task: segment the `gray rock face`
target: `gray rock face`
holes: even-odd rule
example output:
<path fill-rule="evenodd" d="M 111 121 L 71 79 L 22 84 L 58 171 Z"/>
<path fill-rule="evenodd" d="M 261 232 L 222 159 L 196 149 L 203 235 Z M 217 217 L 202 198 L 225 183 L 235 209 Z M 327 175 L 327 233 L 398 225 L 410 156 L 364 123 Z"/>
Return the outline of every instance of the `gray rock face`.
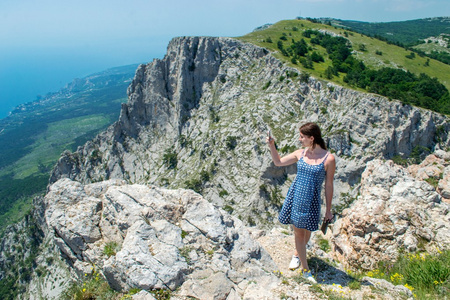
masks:
<path fill-rule="evenodd" d="M 391 161 L 373 160 L 367 164 L 367 168 L 362 175 L 360 195 L 354 203 L 348 209 L 344 210 L 343 215 L 334 225 L 332 239 L 336 256 L 342 261 L 353 267 L 361 267 L 369 270 L 375 268 L 378 261 L 395 261 L 401 248 L 413 253 L 418 250 L 426 250 L 433 253 L 438 249 L 448 249 L 450 244 L 450 204 L 441 201 L 441 197 L 430 184 L 422 180 L 416 179 L 404 168 L 396 165 Z"/>
<path fill-rule="evenodd" d="M 297 70 L 285 66 L 262 48 L 227 38 L 185 37 L 173 39 L 170 43 L 165 58 L 139 67 L 128 91 L 129 103 L 123 104 L 120 119 L 106 131 L 74 153 L 64 153 L 53 172 L 51 181 L 55 182 L 61 178 L 69 178 L 84 183 L 95 182 L 113 178 L 122 179 L 132 183 L 147 183 L 174 188 L 195 188 L 208 200 L 240 217 L 245 223 L 266 226 L 274 223 L 283 198 L 295 174 L 295 166 L 286 169 L 273 167 L 265 141 L 265 131 L 270 127 L 280 149 L 297 146 L 298 126 L 307 121 L 314 121 L 320 124 L 328 145 L 337 155 L 337 167 L 334 202 L 339 203 L 342 194 L 357 186 L 366 163 L 375 158 L 390 158 L 398 154 L 408 156 L 417 145 L 433 148 L 450 146 L 448 118 L 423 109 L 412 107 L 371 94 L 357 92 L 311 78 L 307 81 L 300 81 Z"/>
<path fill-rule="evenodd" d="M 89 272 L 93 264 L 100 269 L 111 286 L 118 290 L 137 288 L 145 290 L 160 289 L 178 289 L 180 295 L 189 296 L 205 299 L 226 299 L 230 293 L 235 293 L 239 298 L 246 295 L 247 286 L 251 282 L 269 282 L 275 286 L 279 279 L 271 272 L 277 268 L 271 258 L 252 237 L 240 220 L 217 208 L 197 194 L 189 190 L 169 190 L 141 185 L 127 185 L 124 181 L 112 180 L 86 185 L 67 179 L 62 179 L 52 185 L 44 199 L 46 209 L 45 217 L 50 230 L 54 232 L 54 240 L 79 275 Z M 116 248 L 108 255 L 106 249 Z"/>

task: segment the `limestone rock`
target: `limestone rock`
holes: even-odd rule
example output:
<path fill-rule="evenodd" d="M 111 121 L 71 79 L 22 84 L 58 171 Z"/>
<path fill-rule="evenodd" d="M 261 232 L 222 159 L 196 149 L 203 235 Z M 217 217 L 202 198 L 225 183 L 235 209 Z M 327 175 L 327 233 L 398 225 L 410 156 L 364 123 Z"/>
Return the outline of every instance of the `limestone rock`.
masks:
<path fill-rule="evenodd" d="M 368 163 L 361 180 L 360 196 L 348 209 L 344 210 L 342 218 L 334 223 L 332 240 L 336 256 L 350 266 L 371 269 L 375 268 L 378 261 L 394 261 L 398 256 L 399 248 L 403 248 L 407 251 L 414 252 L 420 249 L 434 251 L 436 246 L 441 249 L 447 249 L 450 244 L 450 208 L 449 204 L 442 202 L 440 196 L 431 185 L 424 181 L 411 177 L 406 169 L 395 164 L 391 161 L 374 160 Z"/>
<path fill-rule="evenodd" d="M 67 179 L 61 179 L 52 185 L 44 199 L 46 208 L 45 219 L 61 252 L 65 254 L 78 274 L 84 274 L 86 267 L 93 264 L 99 268 L 112 287 L 118 290 L 126 290 L 136 288 L 147 290 L 167 288 L 173 290 L 178 289 L 180 295 L 209 299 L 225 299 L 231 294 L 240 298 L 250 293 L 256 297 L 260 293 L 270 293 L 270 286 L 276 287 L 278 280 L 271 272 L 277 267 L 265 250 L 256 242 L 240 220 L 217 208 L 197 194 L 189 190 L 170 190 L 142 185 L 127 185 L 124 181 L 114 180 L 86 185 Z M 252 282 L 264 284 L 265 290 L 250 288 Z M 114 252 L 106 255 L 106 247 L 116 246 Z"/>
<path fill-rule="evenodd" d="M 439 193 L 444 199 L 445 202 L 450 202 L 450 152 L 446 152 L 442 150 L 438 150 L 434 153 L 429 155 L 418 165 L 412 165 L 408 167 L 408 171 L 410 172 L 412 176 L 418 179 L 426 181 L 436 188 Z"/>

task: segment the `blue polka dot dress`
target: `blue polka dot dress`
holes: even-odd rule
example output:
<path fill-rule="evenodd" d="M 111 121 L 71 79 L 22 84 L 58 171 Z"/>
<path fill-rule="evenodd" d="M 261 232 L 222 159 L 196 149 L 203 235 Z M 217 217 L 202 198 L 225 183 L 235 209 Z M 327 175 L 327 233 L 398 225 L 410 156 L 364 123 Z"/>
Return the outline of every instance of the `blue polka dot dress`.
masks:
<path fill-rule="evenodd" d="M 321 163 L 317 165 L 311 165 L 305 162 L 302 156 L 297 163 L 297 175 L 289 189 L 282 208 L 278 218 L 282 224 L 292 224 L 296 227 L 306 229 L 310 231 L 318 230 L 319 221 L 320 217 L 321 201 L 320 197 L 322 185 L 326 174 L 324 165 L 329 153 L 328 152 Z"/>

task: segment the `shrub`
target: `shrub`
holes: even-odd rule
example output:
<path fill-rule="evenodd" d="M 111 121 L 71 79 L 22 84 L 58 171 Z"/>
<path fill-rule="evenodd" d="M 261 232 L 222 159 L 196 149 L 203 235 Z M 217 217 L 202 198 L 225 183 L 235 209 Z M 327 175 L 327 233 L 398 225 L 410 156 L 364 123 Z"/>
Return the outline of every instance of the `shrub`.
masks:
<path fill-rule="evenodd" d="M 306 72 L 302 72 L 300 75 L 300 80 L 301 82 L 305 82 L 307 83 L 309 82 L 310 74 Z"/>
<path fill-rule="evenodd" d="M 203 187 L 202 182 L 200 179 L 193 179 L 185 181 L 185 188 L 193 190 L 198 193 L 201 193 Z"/>
<path fill-rule="evenodd" d="M 280 151 L 282 153 L 290 153 L 294 152 L 297 148 L 294 144 L 294 146 L 288 145 L 287 144 L 281 148 Z"/>
<path fill-rule="evenodd" d="M 96 299 L 113 299 L 117 296 L 117 292 L 114 291 L 100 274 L 99 272 L 94 269 L 94 272 L 90 275 L 85 273 L 82 283 L 73 282 L 62 294 L 62 299 L 73 300 Z"/>
<path fill-rule="evenodd" d="M 232 214 L 234 210 L 230 205 L 225 205 L 223 208 L 224 210 L 230 214 Z"/>
<path fill-rule="evenodd" d="M 180 255 L 184 258 L 187 264 L 190 264 L 191 260 L 189 256 L 189 254 L 192 250 L 192 248 L 186 246 L 184 247 L 179 249 L 179 251 Z"/>
<path fill-rule="evenodd" d="M 120 247 L 118 243 L 114 241 L 112 241 L 106 243 L 103 250 L 103 254 L 104 254 L 109 257 L 115 255 L 116 255 L 117 251 L 121 250 L 120 249 Z"/>
<path fill-rule="evenodd" d="M 206 171 L 207 170 L 202 170 L 200 173 L 200 177 L 203 182 L 206 182 L 210 180 L 210 176 L 211 178 L 210 172 Z"/>
<path fill-rule="evenodd" d="M 219 192 L 219 196 L 222 197 L 229 195 L 229 194 L 226 190 L 222 190 Z"/>
<path fill-rule="evenodd" d="M 408 162 L 407 159 L 404 158 L 399 155 L 395 155 L 392 159 L 394 163 L 399 165 L 406 166 L 407 166 Z"/>
<path fill-rule="evenodd" d="M 320 238 L 318 241 L 319 248 L 323 251 L 325 252 L 329 252 L 331 249 L 330 245 L 328 240 L 323 238 Z"/>
<path fill-rule="evenodd" d="M 409 52 L 411 53 L 405 56 L 405 57 L 409 59 L 414 59 L 415 57 L 415 53 L 413 52 Z"/>
<path fill-rule="evenodd" d="M 361 287 L 361 282 L 357 280 L 352 280 L 354 281 L 351 281 L 348 285 L 351 290 L 359 290 Z"/>
<path fill-rule="evenodd" d="M 236 148 L 237 144 L 237 137 L 233 136 L 228 136 L 226 140 L 226 146 L 228 150 L 234 150 Z"/>
<path fill-rule="evenodd" d="M 160 289 L 156 290 L 153 290 L 150 292 L 153 296 L 155 298 L 158 300 L 169 300 L 171 297 L 172 292 L 168 289 Z"/>
<path fill-rule="evenodd" d="M 247 221 L 250 227 L 251 226 L 255 226 L 256 224 L 256 223 L 251 216 L 248 216 Z"/>
<path fill-rule="evenodd" d="M 271 81 L 268 81 L 263 87 L 262 89 L 265 90 L 271 85 Z"/>
<path fill-rule="evenodd" d="M 163 156 L 163 162 L 167 167 L 169 169 L 175 169 L 177 165 L 177 155 L 173 149 L 173 148 L 166 150 Z"/>

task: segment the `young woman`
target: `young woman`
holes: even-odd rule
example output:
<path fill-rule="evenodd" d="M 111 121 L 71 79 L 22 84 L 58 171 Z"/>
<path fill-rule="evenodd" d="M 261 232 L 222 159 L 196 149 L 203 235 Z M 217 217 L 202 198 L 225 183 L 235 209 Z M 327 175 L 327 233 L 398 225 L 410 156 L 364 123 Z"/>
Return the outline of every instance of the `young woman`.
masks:
<path fill-rule="evenodd" d="M 306 246 L 310 238 L 312 231 L 318 230 L 320 219 L 320 212 L 321 202 L 320 195 L 323 182 L 325 179 L 325 186 L 326 208 L 325 219 L 330 220 L 334 217 L 331 212 L 332 197 L 333 195 L 333 184 L 335 169 L 335 159 L 333 155 L 327 151 L 319 126 L 314 123 L 306 123 L 300 127 L 300 135 L 299 139 L 303 148 L 281 158 L 277 151 L 272 137 L 267 138 L 273 162 L 277 166 L 286 166 L 297 162 L 297 175 L 288 192 L 279 216 L 279 221 L 283 224 L 292 224 L 294 230 L 296 250 L 288 267 L 293 270 L 299 267 L 301 262 L 304 277 L 313 282 L 315 281 L 311 274 L 307 261 L 306 254 Z"/>

